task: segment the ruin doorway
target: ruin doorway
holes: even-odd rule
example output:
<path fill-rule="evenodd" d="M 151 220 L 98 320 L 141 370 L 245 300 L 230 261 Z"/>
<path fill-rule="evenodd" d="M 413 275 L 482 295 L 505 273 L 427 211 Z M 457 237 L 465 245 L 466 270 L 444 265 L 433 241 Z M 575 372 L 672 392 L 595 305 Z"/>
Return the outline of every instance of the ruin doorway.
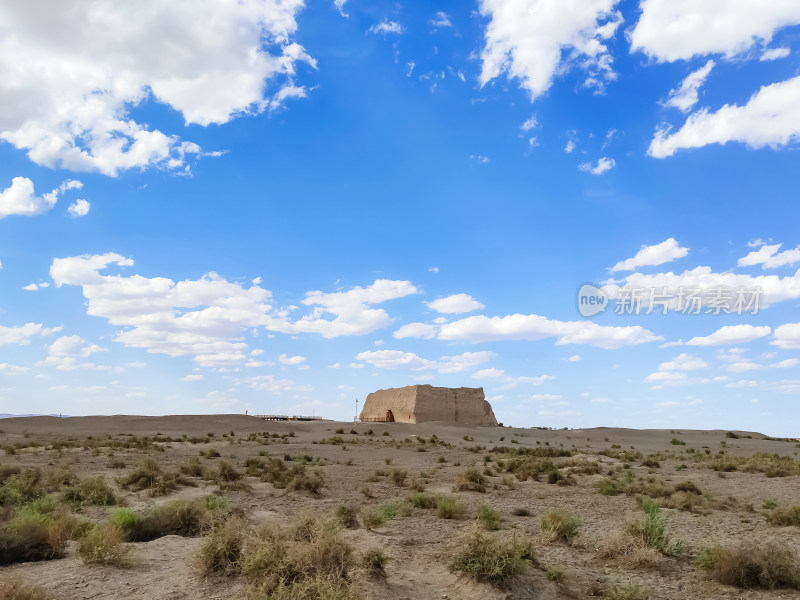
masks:
<path fill-rule="evenodd" d="M 394 422 L 395 420 L 392 410 L 387 410 L 386 417 L 386 421 L 389 422 Z"/>

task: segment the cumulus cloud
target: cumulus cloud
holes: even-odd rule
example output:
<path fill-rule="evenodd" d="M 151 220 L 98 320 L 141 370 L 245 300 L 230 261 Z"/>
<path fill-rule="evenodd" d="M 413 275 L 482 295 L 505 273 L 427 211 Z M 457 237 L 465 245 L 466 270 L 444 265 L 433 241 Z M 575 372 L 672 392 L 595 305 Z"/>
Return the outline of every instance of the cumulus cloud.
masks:
<path fill-rule="evenodd" d="M 787 47 L 781 47 L 777 48 L 769 49 L 763 51 L 760 58 L 760 61 L 770 61 L 788 57 L 790 54 L 790 49 Z"/>
<path fill-rule="evenodd" d="M 397 22 L 386 19 L 385 20 L 377 24 L 372 25 L 368 30 L 369 33 L 378 34 L 382 34 L 385 36 L 388 34 L 403 34 L 405 31 L 404 27 Z"/>
<path fill-rule="evenodd" d="M 672 360 L 660 364 L 658 368 L 659 371 L 687 371 L 705 368 L 709 365 L 703 359 L 686 353 L 682 353 Z"/>
<path fill-rule="evenodd" d="M 348 14 L 344 12 L 344 7 L 347 1 L 348 0 L 334 0 L 333 3 L 335 7 L 343 17 L 348 18 L 350 18 Z"/>
<path fill-rule="evenodd" d="M 41 214 L 53 208 L 62 194 L 67 190 L 82 189 L 81 181 L 70 180 L 65 181 L 58 187 L 39 197 L 35 195 L 33 182 L 29 179 L 24 177 L 14 177 L 10 187 L 0 192 L 0 219 L 11 215 L 28 216 L 33 216 Z M 2 94 L 0 90 L 0 99 Z"/>
<path fill-rule="evenodd" d="M 772 331 L 769 326 L 757 326 L 742 324 L 740 325 L 724 326 L 707 336 L 700 336 L 692 338 L 685 344 L 691 346 L 706 346 L 731 345 L 747 343 L 752 341 L 769 335 Z"/>
<path fill-rule="evenodd" d="M 402 326 L 392 334 L 394 338 L 398 339 L 409 338 L 416 338 L 429 339 L 435 337 L 437 332 L 437 327 L 431 324 L 415 322 Z"/>
<path fill-rule="evenodd" d="M 14 327 L 0 326 L 0 346 L 8 344 L 12 344 L 25 345 L 30 344 L 32 338 L 39 336 L 46 336 L 51 334 L 60 330 L 60 328 L 47 328 L 40 324 L 31 322 L 23 325 Z"/>
<path fill-rule="evenodd" d="M 430 23 L 433 27 L 438 28 L 448 28 L 453 26 L 447 14 L 443 11 L 438 11 L 433 19 L 431 19 Z"/>
<path fill-rule="evenodd" d="M 477 371 L 471 377 L 475 379 L 490 379 L 495 385 L 499 385 L 499 389 L 506 390 L 511 389 L 522 383 L 526 383 L 538 386 L 555 379 L 555 376 L 549 375 L 541 375 L 532 377 L 528 376 L 524 376 L 514 377 L 506 374 L 504 370 L 492 368 Z"/>
<path fill-rule="evenodd" d="M 774 335 L 774 339 L 769 343 L 785 350 L 793 349 L 800 349 L 800 323 L 788 323 L 775 328 Z"/>
<path fill-rule="evenodd" d="M 763 270 L 785 266 L 800 263 L 800 247 L 791 250 L 779 251 L 783 244 L 777 244 L 773 245 L 763 245 L 757 250 L 750 252 L 745 257 L 738 259 L 737 266 L 752 266 L 760 264 Z"/>
<path fill-rule="evenodd" d="M 676 108 L 684 112 L 688 112 L 698 101 L 698 95 L 700 87 L 704 84 L 715 64 L 714 60 L 709 60 L 705 65 L 689 74 L 681 83 L 679 87 L 670 91 L 668 100 L 665 102 L 665 106 Z"/>
<path fill-rule="evenodd" d="M 83 199 L 78 199 L 72 204 L 68 208 L 68 212 L 71 216 L 75 217 L 79 217 L 87 215 L 89 213 L 91 206 L 87 200 Z"/>
<path fill-rule="evenodd" d="M 461 293 L 437 299 L 427 303 L 428 307 L 440 313 L 447 314 L 454 314 L 470 312 L 484 308 L 485 306 L 467 294 Z"/>
<path fill-rule="evenodd" d="M 704 292 L 699 298 L 704 306 L 708 306 L 708 301 L 713 297 L 712 290 L 730 290 L 732 306 L 727 307 L 732 310 L 741 291 L 744 312 L 751 312 L 755 307 L 759 310 L 784 300 L 800 298 L 800 269 L 792 276 L 763 275 L 753 276 L 745 274 L 729 272 L 715 272 L 711 267 L 699 266 L 679 273 L 667 272 L 650 274 L 634 273 L 625 277 L 623 287 L 611 284 L 603 288 L 611 298 L 618 297 L 620 289 L 669 290 L 674 296 L 669 305 L 675 309 L 679 291 L 698 290 Z M 748 308 L 746 305 L 752 302 L 758 305 Z M 760 289 L 759 296 L 754 292 Z"/>
<path fill-rule="evenodd" d="M 190 356 L 200 365 L 214 366 L 242 360 L 246 357 L 247 345 L 243 339 L 244 333 L 248 328 L 266 325 L 268 318 L 270 292 L 256 285 L 246 288 L 228 281 L 212 272 L 197 280 L 174 281 L 163 277 L 148 278 L 140 275 L 105 275 L 100 272 L 113 265 L 118 267 L 133 266 L 133 260 L 114 253 L 54 259 L 49 272 L 57 286 L 71 285 L 80 286 L 87 301 L 87 314 L 107 319 L 111 325 L 121 327 L 114 339 L 129 347 L 144 348 L 149 352 L 174 356 Z"/>
<path fill-rule="evenodd" d="M 657 341 L 662 338 L 639 326 L 627 326 L 623 327 L 603 326 L 587 321 L 560 321 L 533 314 L 513 314 L 513 315 L 489 317 L 482 315 L 473 316 L 441 325 L 438 338 L 443 340 L 477 342 L 508 340 L 538 340 L 555 337 L 557 345 L 572 344 L 587 344 L 608 349 Z"/>
<path fill-rule="evenodd" d="M 281 354 L 279 358 L 279 362 L 284 365 L 293 366 L 301 365 L 306 362 L 306 357 L 298 355 L 292 356 L 288 356 L 285 354 Z"/>
<path fill-rule="evenodd" d="M 527 0 L 481 0 L 479 4 L 481 14 L 491 19 L 485 33 L 485 46 L 481 52 L 482 68 L 479 82 L 484 85 L 505 73 L 510 79 L 517 79 L 533 100 L 545 93 L 550 87 L 554 78 L 577 64 L 587 72 L 587 85 L 599 88 L 616 77 L 612 67 L 612 58 L 606 44 L 615 34 L 622 21 L 622 14 L 615 10 L 618 0 L 540 0 L 533 3 Z"/>
<path fill-rule="evenodd" d="M 377 280 L 367 288 L 358 286 L 348 291 L 328 293 L 317 291 L 308 292 L 301 303 L 312 308 L 312 313 L 297 320 L 291 320 L 289 311 L 282 311 L 269 318 L 266 324 L 269 329 L 284 333 L 317 333 L 327 338 L 332 338 L 345 335 L 363 335 L 390 325 L 391 319 L 384 309 L 369 308 L 372 305 L 419 293 L 416 287 L 408 281 L 390 280 Z M 328 319 L 325 315 L 332 315 L 334 319 Z"/>
<path fill-rule="evenodd" d="M 800 4 L 791 0 L 771 0 L 760 2 L 744 0 L 644 0 L 640 3 L 641 15 L 631 34 L 631 47 L 633 51 L 641 51 L 660 61 L 688 60 L 697 55 L 722 54 L 730 58 L 747 51 L 756 44 L 768 44 L 777 29 L 800 23 Z"/>
<path fill-rule="evenodd" d="M 298 63 L 316 64 L 293 38 L 297 28 L 296 16 L 303 6 L 302 0 L 198 0 L 194 2 L 162 2 L 158 0 L 112 3 L 93 0 L 48 3 L 46 10 L 36 3 L 5 3 L 0 24 L 0 106 L 0 138 L 27 152 L 30 159 L 40 165 L 77 171 L 96 171 L 113 176 L 126 169 L 159 166 L 166 169 L 184 168 L 187 155 L 201 153 L 199 146 L 138 122 L 130 115 L 137 106 L 152 100 L 180 112 L 187 124 L 207 125 L 224 123 L 241 114 L 252 114 L 278 107 L 285 99 L 304 95 L 306 90 L 293 82 Z"/>
<path fill-rule="evenodd" d="M 101 370 L 110 370 L 110 367 L 96 364 L 85 360 L 93 354 L 107 350 L 95 344 L 88 344 L 84 339 L 77 335 L 62 336 L 55 340 L 48 348 L 48 355 L 39 365 L 53 366 L 59 370 L 69 371 L 78 369 Z"/>
<path fill-rule="evenodd" d="M 613 158 L 601 157 L 594 165 L 590 162 L 586 162 L 579 165 L 580 171 L 588 172 L 594 175 L 601 175 L 606 172 L 611 170 L 615 165 L 615 161 Z"/>
<path fill-rule="evenodd" d="M 658 244 L 650 246 L 642 246 L 635 256 L 619 262 L 608 270 L 611 272 L 634 270 L 642 266 L 657 266 L 684 257 L 689 253 L 689 249 L 681 246 L 674 238 L 670 238 Z"/>
<path fill-rule="evenodd" d="M 443 356 L 436 360 L 425 359 L 413 353 L 394 350 L 363 351 L 357 355 L 356 359 L 368 363 L 375 367 L 385 369 L 406 369 L 414 371 L 422 371 L 433 370 L 444 374 L 461 372 L 486 362 L 496 355 L 490 351 L 468 352 L 452 356 Z"/>
<path fill-rule="evenodd" d="M 729 142 L 741 142 L 752 148 L 780 148 L 796 142 L 800 137 L 800 104 L 796 101 L 800 94 L 800 76 L 788 80 L 763 86 L 742 106 L 726 104 L 715 112 L 703 109 L 691 114 L 682 127 L 673 133 L 669 127 L 663 126 L 658 128 L 648 149 L 648 154 L 656 158 L 672 156 L 681 149 L 698 148 L 711 144 L 725 144 Z"/>

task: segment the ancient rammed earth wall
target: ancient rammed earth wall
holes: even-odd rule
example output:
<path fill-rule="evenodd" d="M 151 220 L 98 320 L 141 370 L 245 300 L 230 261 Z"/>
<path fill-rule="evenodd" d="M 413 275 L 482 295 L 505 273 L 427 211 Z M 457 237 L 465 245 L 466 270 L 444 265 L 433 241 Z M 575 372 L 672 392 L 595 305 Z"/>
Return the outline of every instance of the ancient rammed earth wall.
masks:
<path fill-rule="evenodd" d="M 377 418 L 382 420 L 391 409 L 395 422 L 415 423 L 431 421 L 446 421 L 475 426 L 485 426 L 498 425 L 491 407 L 486 400 L 482 388 L 455 388 L 435 387 L 428 385 L 418 385 L 377 391 L 369 394 L 360 415 L 362 419 Z"/>

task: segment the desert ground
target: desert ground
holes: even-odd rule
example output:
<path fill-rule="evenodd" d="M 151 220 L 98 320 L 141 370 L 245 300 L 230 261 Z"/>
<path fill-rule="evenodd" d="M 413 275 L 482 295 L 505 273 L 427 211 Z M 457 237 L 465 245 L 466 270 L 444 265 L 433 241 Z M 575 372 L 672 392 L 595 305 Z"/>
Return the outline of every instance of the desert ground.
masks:
<path fill-rule="evenodd" d="M 318 599 L 543 599 L 601 597 L 615 599 L 800 598 L 800 441 L 738 431 L 472 428 L 439 423 L 416 424 L 271 421 L 237 415 L 149 417 L 12 418 L 0 420 L 0 598 L 88 599 L 92 598 L 195 599 L 274 598 Z"/>

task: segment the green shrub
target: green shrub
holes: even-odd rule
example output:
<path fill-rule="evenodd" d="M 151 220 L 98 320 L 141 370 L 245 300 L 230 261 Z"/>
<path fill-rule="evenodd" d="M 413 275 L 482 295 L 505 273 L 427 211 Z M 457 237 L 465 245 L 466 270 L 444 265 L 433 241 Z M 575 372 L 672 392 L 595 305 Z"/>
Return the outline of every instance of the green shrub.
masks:
<path fill-rule="evenodd" d="M 466 512 L 466 506 L 457 498 L 452 496 L 438 495 L 436 499 L 437 517 L 444 519 L 457 519 L 462 517 Z"/>
<path fill-rule="evenodd" d="M 120 528 L 113 524 L 108 523 L 95 526 L 79 539 L 77 551 L 85 564 L 104 564 L 122 567 L 129 566 L 128 557 L 129 548 L 123 545 L 124 534 Z"/>
<path fill-rule="evenodd" d="M 470 491 L 485 492 L 487 481 L 485 476 L 475 467 L 469 467 L 457 475 L 453 489 L 453 491 Z"/>
<path fill-rule="evenodd" d="M 485 529 L 490 530 L 496 530 L 500 528 L 501 517 L 500 513 L 490 506 L 486 504 L 480 505 L 477 510 L 477 519 L 481 521 Z"/>
<path fill-rule="evenodd" d="M 112 488 L 106 482 L 104 476 L 98 476 L 94 477 L 88 477 L 81 480 L 74 486 L 66 489 L 62 495 L 64 500 L 71 503 L 81 505 L 86 505 L 109 506 L 117 504 L 117 499 Z"/>
<path fill-rule="evenodd" d="M 366 551 L 362 558 L 361 565 L 370 572 L 383 576 L 385 576 L 385 566 L 388 560 L 388 558 L 380 549 L 374 548 Z"/>
<path fill-rule="evenodd" d="M 436 508 L 437 500 L 435 496 L 417 491 L 418 492 L 413 492 L 409 498 L 410 503 L 416 508 L 429 509 Z"/>
<path fill-rule="evenodd" d="M 767 522 L 773 525 L 780 526 L 796 526 L 800 527 L 800 504 L 788 507 L 775 507 L 765 515 Z"/>
<path fill-rule="evenodd" d="M 231 575 L 241 571 L 240 560 L 248 525 L 243 519 L 231 518 L 222 521 L 214 526 L 203 539 L 198 552 L 197 559 L 201 572 L 205 575 L 219 574 L 224 575 Z"/>
<path fill-rule="evenodd" d="M 508 542 L 476 532 L 467 538 L 463 547 L 456 551 L 454 558 L 449 566 L 450 571 L 468 576 L 479 582 L 487 582 L 502 587 L 507 587 L 510 582 L 525 570 L 533 557 L 530 547 L 519 543 L 515 540 Z"/>
<path fill-rule="evenodd" d="M 548 509 L 541 519 L 541 529 L 554 541 L 559 541 L 571 543 L 578 534 L 580 527 L 580 520 L 569 511 L 562 508 Z"/>
<path fill-rule="evenodd" d="M 336 516 L 341 525 L 349 529 L 354 529 L 358 527 L 357 508 L 349 503 L 342 503 L 337 506 Z"/>
<path fill-rule="evenodd" d="M 651 591 L 647 588 L 637 583 L 629 583 L 625 584 L 616 584 L 603 592 L 603 598 L 610 600 L 649 600 L 651 597 Z"/>
<path fill-rule="evenodd" d="M 663 554 L 670 555 L 679 554 L 683 548 L 683 542 L 672 543 L 668 530 L 668 519 L 657 504 L 653 503 L 644 506 L 645 518 L 640 521 L 626 523 L 625 531 L 628 535 L 641 541 L 646 547 L 655 549 Z"/>

